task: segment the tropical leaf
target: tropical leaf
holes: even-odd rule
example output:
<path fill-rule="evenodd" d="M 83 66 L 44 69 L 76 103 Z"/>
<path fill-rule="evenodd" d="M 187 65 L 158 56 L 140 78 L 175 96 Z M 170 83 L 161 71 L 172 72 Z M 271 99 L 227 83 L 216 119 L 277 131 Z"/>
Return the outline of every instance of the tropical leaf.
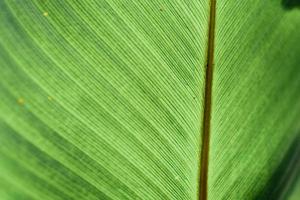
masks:
<path fill-rule="evenodd" d="M 2 199 L 144 199 L 253 199 L 263 192 L 282 162 L 299 135 L 300 125 L 300 14 L 296 1 L 251 0 L 247 1 L 171 0 L 140 1 L 136 0 L 89 0 L 85 1 L 33 0 L 0 0 L 0 194 Z"/>

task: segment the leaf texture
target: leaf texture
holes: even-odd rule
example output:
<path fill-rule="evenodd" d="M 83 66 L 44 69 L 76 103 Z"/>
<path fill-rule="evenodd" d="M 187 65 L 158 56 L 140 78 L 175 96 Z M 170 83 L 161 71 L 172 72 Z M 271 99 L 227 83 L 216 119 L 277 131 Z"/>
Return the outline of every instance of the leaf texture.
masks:
<path fill-rule="evenodd" d="M 281 1 L 265 1 L 253 0 L 245 2 L 231 0 L 227 1 L 218 1 L 217 8 L 215 58 L 215 65 L 213 83 L 213 94 L 210 151 L 209 176 L 208 181 L 209 199 L 253 199 L 262 189 L 277 167 L 291 143 L 299 135 L 300 121 L 300 38 L 299 30 L 300 24 L 300 12 L 296 9 L 286 11 L 281 5 Z"/>
<path fill-rule="evenodd" d="M 1 0 L 0 4 L 1 10 L 0 40 L 1 92 L 0 112 L 1 116 L 0 130 L 1 136 L 1 188 L 8 199 L 161 199 L 196 199 L 198 186 L 199 159 L 204 77 L 204 73 L 207 33 L 208 2 L 204 1 L 121 1 L 117 0 L 85 1 L 37 1 Z"/>
<path fill-rule="evenodd" d="M 205 78 L 208 38 L 210 2 L 206 0 L 155 0 L 149 1 L 127 0 L 89 0 L 85 1 L 33 0 L 0 0 L 0 199 L 43 199 L 48 200 L 73 199 L 197 199 L 199 190 L 200 155 L 204 106 Z M 261 192 L 299 132 L 300 124 L 300 57 L 300 12 L 296 9 L 285 9 L 280 1 L 260 0 L 238 1 L 217 1 L 212 98 L 211 125 L 209 146 L 208 187 L 208 199 L 252 199 Z"/>

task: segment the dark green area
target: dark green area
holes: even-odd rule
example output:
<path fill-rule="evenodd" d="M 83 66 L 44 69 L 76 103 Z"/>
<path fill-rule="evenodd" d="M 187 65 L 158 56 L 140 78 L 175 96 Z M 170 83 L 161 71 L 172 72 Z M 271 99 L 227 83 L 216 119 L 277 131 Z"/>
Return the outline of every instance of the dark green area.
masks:
<path fill-rule="evenodd" d="M 282 5 L 285 9 L 289 9 L 298 8 L 299 10 L 300 6 L 300 0 L 282 0 Z"/>
<path fill-rule="evenodd" d="M 300 137 L 299 137 L 295 140 L 294 140 L 277 169 L 273 175 L 270 179 L 264 190 L 260 193 L 256 199 L 259 200 L 263 200 L 268 199 L 273 200 L 286 199 L 300 175 Z"/>

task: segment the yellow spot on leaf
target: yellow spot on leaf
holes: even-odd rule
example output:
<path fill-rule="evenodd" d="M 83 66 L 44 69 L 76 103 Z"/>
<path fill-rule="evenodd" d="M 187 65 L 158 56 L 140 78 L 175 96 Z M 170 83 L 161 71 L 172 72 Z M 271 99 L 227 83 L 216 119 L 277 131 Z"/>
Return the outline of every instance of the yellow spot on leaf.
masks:
<path fill-rule="evenodd" d="M 24 105 L 25 102 L 23 98 L 20 98 L 17 100 L 18 104 L 23 105 Z"/>
<path fill-rule="evenodd" d="M 48 95 L 48 100 L 51 101 L 53 101 L 53 97 L 49 96 Z"/>
<path fill-rule="evenodd" d="M 43 15 L 44 16 L 46 17 L 50 14 L 48 12 L 44 12 Z"/>
<path fill-rule="evenodd" d="M 159 9 L 161 12 L 165 11 L 165 6 L 163 5 L 161 5 Z"/>

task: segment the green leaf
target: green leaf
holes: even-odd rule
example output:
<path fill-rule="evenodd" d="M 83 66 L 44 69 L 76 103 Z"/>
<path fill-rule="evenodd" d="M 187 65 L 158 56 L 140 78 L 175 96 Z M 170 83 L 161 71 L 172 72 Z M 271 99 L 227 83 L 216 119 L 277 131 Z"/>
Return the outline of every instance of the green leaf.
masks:
<path fill-rule="evenodd" d="M 7 187 L 15 187 L 17 192 L 36 199 L 167 199 L 172 198 L 195 199 L 197 195 L 201 119 L 202 95 L 204 84 L 204 68 L 207 34 L 207 26 L 208 2 L 193 1 L 189 3 L 156 1 L 150 2 L 126 1 L 45 1 L 11 1 L 1 1 L 1 87 L 1 174 Z"/>
<path fill-rule="evenodd" d="M 43 199 L 47 200 L 68 199 L 198 199 L 200 188 L 200 174 L 207 173 L 208 199 L 253 199 L 263 191 L 300 131 L 300 33 L 300 13 L 294 4 L 271 0 L 227 1 L 217 0 L 214 36 L 214 61 L 213 66 L 210 121 L 208 163 L 200 163 L 204 128 L 204 107 L 208 105 L 206 96 L 208 44 L 212 42 L 210 28 L 210 0 L 155 0 L 149 1 L 127 0 L 89 0 L 85 1 L 35 0 L 0 0 L 0 199 Z M 208 170 L 202 171 L 201 165 L 208 164 Z"/>
<path fill-rule="evenodd" d="M 300 38 L 299 30 L 300 24 L 300 13 L 298 9 L 286 10 L 281 5 L 281 1 L 265 1 L 254 0 L 246 2 L 226 1 L 218 1 L 216 29 L 215 62 L 213 89 L 212 118 L 211 129 L 209 175 L 209 199 L 253 199 L 264 186 L 275 170 L 285 154 L 293 140 L 299 135 L 300 121 Z"/>

